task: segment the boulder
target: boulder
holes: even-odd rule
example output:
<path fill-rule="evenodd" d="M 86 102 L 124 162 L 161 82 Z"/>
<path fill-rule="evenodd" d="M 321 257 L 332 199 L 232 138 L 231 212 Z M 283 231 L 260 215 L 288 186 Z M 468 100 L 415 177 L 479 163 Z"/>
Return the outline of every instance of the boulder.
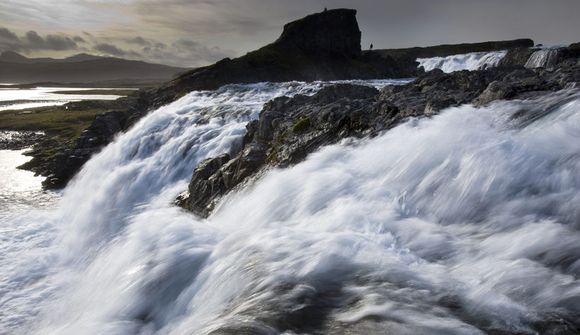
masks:
<path fill-rule="evenodd" d="M 499 62 L 498 66 L 524 66 L 527 62 L 529 58 L 536 50 L 532 48 L 515 48 L 508 51 L 505 57 Z"/>

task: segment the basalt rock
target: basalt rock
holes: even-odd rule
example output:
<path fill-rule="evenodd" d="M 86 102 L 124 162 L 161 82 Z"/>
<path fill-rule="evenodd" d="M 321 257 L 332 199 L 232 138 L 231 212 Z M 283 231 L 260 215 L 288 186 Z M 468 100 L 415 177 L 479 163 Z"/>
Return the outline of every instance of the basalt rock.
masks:
<path fill-rule="evenodd" d="M 258 120 L 249 123 L 247 127 L 248 131 L 242 150 L 231 159 L 226 161 L 226 156 L 206 160 L 195 171 L 189 187 L 189 195 L 181 200 L 182 206 L 202 216 L 208 215 L 219 198 L 267 166 L 288 166 L 303 160 L 308 154 L 323 146 L 349 136 L 361 136 L 371 125 L 371 119 L 365 116 L 368 107 L 372 105 L 379 94 L 378 90 L 369 87 L 352 85 L 338 85 L 325 88 L 313 96 L 298 95 L 292 98 L 283 97 L 272 100 L 265 105 Z"/>

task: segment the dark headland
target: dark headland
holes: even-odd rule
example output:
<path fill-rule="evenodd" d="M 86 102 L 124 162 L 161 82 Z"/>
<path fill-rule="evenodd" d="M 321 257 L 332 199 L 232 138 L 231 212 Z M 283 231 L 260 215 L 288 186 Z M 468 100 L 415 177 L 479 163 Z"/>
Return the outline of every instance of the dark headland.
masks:
<path fill-rule="evenodd" d="M 189 189 L 179 200 L 182 206 L 199 214 L 206 215 L 211 211 L 216 200 L 264 169 L 274 166 L 288 166 L 296 163 L 318 148 L 346 137 L 372 136 L 392 127 L 409 116 L 430 116 L 447 107 L 468 103 L 485 104 L 498 99 L 511 99 L 536 96 L 570 87 L 580 82 L 579 44 L 560 49 L 550 69 L 528 69 L 523 66 L 533 51 L 534 41 L 526 39 L 402 49 L 361 50 L 361 34 L 356 17 L 356 11 L 351 9 L 336 9 L 310 15 L 285 25 L 281 36 L 272 43 L 236 59 L 226 58 L 212 65 L 184 72 L 176 78 L 156 88 L 144 91 L 137 97 L 132 97 L 128 107 L 97 115 L 91 125 L 73 142 L 65 145 L 52 142 L 40 143 L 32 150 L 33 159 L 26 167 L 47 177 L 45 187 L 63 187 L 90 157 L 113 139 L 116 134 L 126 130 L 141 117 L 157 107 L 171 102 L 194 90 L 213 90 L 227 84 L 238 83 L 355 79 L 416 78 L 413 82 L 402 86 L 389 86 L 381 91 L 371 88 L 347 84 L 328 87 L 311 97 L 299 95 L 293 98 L 278 98 L 266 104 L 258 120 L 249 123 L 243 145 L 239 152 L 210 159 L 204 162 L 195 170 Z M 499 50 L 510 50 L 498 67 L 479 71 L 461 71 L 449 74 L 436 70 L 425 73 L 415 60 L 419 57 L 441 56 Z"/>

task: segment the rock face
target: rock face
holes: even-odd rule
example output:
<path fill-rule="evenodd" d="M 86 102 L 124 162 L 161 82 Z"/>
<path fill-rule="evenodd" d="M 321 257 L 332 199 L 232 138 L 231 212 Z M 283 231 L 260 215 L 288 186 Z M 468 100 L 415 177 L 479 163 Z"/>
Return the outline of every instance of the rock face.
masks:
<path fill-rule="evenodd" d="M 499 66 L 515 66 L 517 65 L 524 66 L 528 60 L 535 50 L 531 48 L 525 48 L 517 48 L 509 50 L 502 60 L 499 62 Z"/>
<path fill-rule="evenodd" d="M 419 117 L 433 115 L 445 108 L 470 103 L 481 105 L 500 99 L 530 98 L 563 89 L 580 82 L 580 67 L 577 60 L 570 59 L 555 70 L 529 69 L 520 66 L 510 67 L 506 66 L 479 71 L 461 71 L 447 74 L 438 69 L 422 75 L 407 85 L 386 87 L 381 91 L 368 87 L 352 85 L 339 85 L 326 87 L 313 96 L 298 95 L 292 98 L 283 97 L 272 100 L 264 106 L 258 120 L 249 123 L 241 150 L 231 156 L 225 155 L 209 159 L 201 164 L 194 172 L 187 193 L 178 200 L 182 206 L 202 216 L 209 215 L 220 198 L 268 168 L 289 166 L 297 163 L 322 146 L 332 144 L 349 137 L 373 136 L 394 126 L 408 117 Z"/>
<path fill-rule="evenodd" d="M 291 50 L 299 50 L 305 54 L 333 56 L 341 57 L 345 56 L 354 58 L 360 56 L 361 50 L 361 35 L 356 18 L 356 10 L 350 9 L 337 9 L 307 16 L 302 19 L 286 24 L 281 36 L 274 44 L 281 48 L 285 48 Z"/>
<path fill-rule="evenodd" d="M 577 59 L 580 55 L 580 43 L 574 43 L 567 47 L 563 47 L 550 50 L 544 49 L 545 52 L 551 53 L 546 61 L 548 61 L 548 67 L 553 67 L 570 59 Z M 499 66 L 514 66 L 516 65 L 525 66 L 536 51 L 540 51 L 543 49 L 537 48 L 525 48 L 521 47 L 521 48 L 510 49 L 504 58 L 500 61 Z"/>

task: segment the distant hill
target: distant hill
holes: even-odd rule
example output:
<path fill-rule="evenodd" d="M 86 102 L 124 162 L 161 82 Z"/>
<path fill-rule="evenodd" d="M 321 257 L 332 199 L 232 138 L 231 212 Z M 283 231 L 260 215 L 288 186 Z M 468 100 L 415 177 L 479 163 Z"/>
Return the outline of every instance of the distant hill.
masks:
<path fill-rule="evenodd" d="M 43 58 L 28 58 L 13 51 L 5 51 L 0 56 L 0 83 L 20 83 L 41 82 L 86 83 L 110 81 L 144 81 L 167 81 L 188 69 L 143 62 L 110 57 L 103 57 L 86 54 L 80 54 L 63 59 Z"/>

